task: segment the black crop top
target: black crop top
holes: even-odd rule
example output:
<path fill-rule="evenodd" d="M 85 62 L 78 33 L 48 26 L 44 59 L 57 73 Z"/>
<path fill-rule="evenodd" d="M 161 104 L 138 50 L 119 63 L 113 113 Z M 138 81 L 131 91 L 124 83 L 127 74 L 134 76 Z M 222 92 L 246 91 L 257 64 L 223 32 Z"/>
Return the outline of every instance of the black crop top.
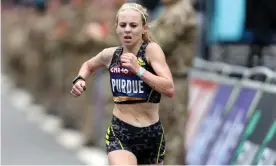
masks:
<path fill-rule="evenodd" d="M 120 57 L 123 51 L 123 46 L 119 46 L 114 53 L 111 63 L 109 67 L 110 79 L 111 91 L 112 89 L 114 103 L 119 104 L 143 103 L 149 102 L 150 103 L 159 103 L 161 98 L 161 94 L 152 88 L 139 77 L 134 73 L 131 72 L 127 69 L 121 66 L 120 59 Z M 137 55 L 137 63 L 148 71 L 154 74 L 156 74 L 153 69 L 147 62 L 146 58 L 145 57 L 145 51 L 148 44 L 148 42 L 143 42 L 143 43 L 140 48 Z"/>

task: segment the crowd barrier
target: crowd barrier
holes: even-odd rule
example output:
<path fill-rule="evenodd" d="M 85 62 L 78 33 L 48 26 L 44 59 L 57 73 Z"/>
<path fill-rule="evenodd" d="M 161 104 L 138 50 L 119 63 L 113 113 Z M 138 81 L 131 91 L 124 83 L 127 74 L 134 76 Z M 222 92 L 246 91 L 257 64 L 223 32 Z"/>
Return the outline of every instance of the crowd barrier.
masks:
<path fill-rule="evenodd" d="M 190 165 L 253 165 L 276 165 L 276 138 L 275 134 L 276 130 L 276 84 L 272 83 L 276 78 L 276 73 L 264 67 L 257 67 L 250 69 L 237 66 L 232 66 L 221 63 L 214 63 L 196 59 L 195 67 L 190 73 L 190 97 L 189 106 L 190 114 L 187 126 L 187 137 L 186 141 L 187 149 L 187 163 Z M 253 75 L 261 75 L 265 77 L 264 81 L 259 81 L 251 79 Z M 241 74 L 241 78 L 230 77 L 229 74 Z"/>

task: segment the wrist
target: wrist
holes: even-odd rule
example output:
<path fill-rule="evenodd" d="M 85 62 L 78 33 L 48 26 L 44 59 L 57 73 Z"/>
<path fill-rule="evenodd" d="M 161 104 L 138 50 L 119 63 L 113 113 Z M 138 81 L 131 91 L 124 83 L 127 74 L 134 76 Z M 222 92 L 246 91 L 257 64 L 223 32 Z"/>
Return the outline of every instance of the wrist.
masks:
<path fill-rule="evenodd" d="M 138 71 L 136 73 L 137 76 L 140 77 L 144 74 L 146 70 L 144 69 L 146 68 L 144 68 L 140 66 L 139 65 Z"/>
<path fill-rule="evenodd" d="M 79 81 L 80 80 L 86 81 L 85 80 L 85 78 L 80 75 L 78 75 L 72 82 L 73 85 Z"/>

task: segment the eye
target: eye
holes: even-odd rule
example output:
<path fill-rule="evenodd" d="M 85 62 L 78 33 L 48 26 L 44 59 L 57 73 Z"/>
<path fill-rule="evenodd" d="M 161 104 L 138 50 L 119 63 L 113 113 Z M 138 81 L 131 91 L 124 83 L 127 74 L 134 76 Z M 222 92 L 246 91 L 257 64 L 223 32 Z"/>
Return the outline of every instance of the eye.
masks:
<path fill-rule="evenodd" d="M 133 28 L 137 27 L 137 25 L 135 24 L 131 24 L 129 25 Z"/>
<path fill-rule="evenodd" d="M 125 23 L 122 23 L 118 25 L 123 28 L 127 26 L 126 25 Z"/>

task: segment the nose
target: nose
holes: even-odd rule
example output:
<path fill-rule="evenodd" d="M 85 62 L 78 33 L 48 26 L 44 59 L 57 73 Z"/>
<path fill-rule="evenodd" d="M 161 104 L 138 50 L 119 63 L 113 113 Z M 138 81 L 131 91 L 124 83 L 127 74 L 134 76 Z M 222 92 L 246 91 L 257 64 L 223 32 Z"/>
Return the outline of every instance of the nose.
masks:
<path fill-rule="evenodd" d="M 127 33 L 131 32 L 131 27 L 128 25 L 126 25 L 125 30 L 126 34 Z"/>

